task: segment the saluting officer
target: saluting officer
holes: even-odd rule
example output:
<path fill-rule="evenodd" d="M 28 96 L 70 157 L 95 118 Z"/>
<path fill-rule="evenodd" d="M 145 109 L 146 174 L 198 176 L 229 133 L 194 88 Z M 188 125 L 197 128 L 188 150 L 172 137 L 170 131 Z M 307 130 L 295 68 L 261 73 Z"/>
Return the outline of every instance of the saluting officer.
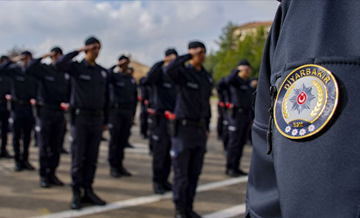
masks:
<path fill-rule="evenodd" d="M 11 77 L 4 75 L 0 74 L 0 112 L 1 134 L 1 143 L 0 158 L 12 158 L 12 157 L 8 152 L 6 148 L 7 143 L 8 139 L 9 125 L 9 121 L 10 113 L 8 109 L 6 95 L 10 95 L 11 89 L 11 84 L 12 82 Z M 0 64 L 4 64 L 10 59 L 6 56 L 1 56 L 0 59 Z"/>
<path fill-rule="evenodd" d="M 225 84 L 229 86 L 229 90 L 231 94 L 231 101 L 232 105 L 230 109 L 229 120 L 230 121 L 228 129 L 229 131 L 229 142 L 227 150 L 227 157 L 226 174 L 232 177 L 237 177 L 241 175 L 248 175 L 240 169 L 240 162 L 242 155 L 244 146 L 246 143 L 248 136 L 248 129 L 249 129 L 252 117 L 252 112 L 253 90 L 250 85 L 250 81 L 251 69 L 250 63 L 246 60 L 239 61 L 239 63 L 237 68 L 232 71 L 230 75 L 225 78 Z"/>
<path fill-rule="evenodd" d="M 131 173 L 126 170 L 123 163 L 124 157 L 124 150 L 127 145 L 130 134 L 130 130 L 133 123 L 136 110 L 137 100 L 137 86 L 134 78 L 128 72 L 128 66 L 130 62 L 129 58 L 123 55 L 119 59 L 117 65 L 116 65 L 109 69 L 110 87 L 110 105 L 109 128 L 111 136 L 109 147 L 109 153 L 110 175 L 115 178 L 122 176 L 131 176 Z M 120 71 L 115 71 L 116 68 Z"/>
<path fill-rule="evenodd" d="M 149 104 L 150 91 L 151 87 L 146 85 L 144 85 L 144 81 L 145 77 L 141 78 L 139 82 L 140 86 L 141 93 L 141 97 L 139 98 L 141 106 L 140 107 L 140 132 L 144 140 L 148 138 L 148 113 L 147 109 L 148 109 L 150 105 Z"/>
<path fill-rule="evenodd" d="M 210 104 L 210 99 L 213 82 L 211 75 L 202 67 L 206 57 L 206 49 L 203 43 L 195 41 L 189 44 L 189 53 L 178 57 L 164 69 L 166 75 L 178 86 L 179 90 L 176 101 L 175 111 L 176 121 L 175 130 L 172 139 L 172 147 L 171 152 L 174 169 L 174 181 L 173 185 L 174 201 L 176 208 L 176 212 L 175 217 L 179 218 L 184 217 L 201 217 L 193 211 L 193 205 L 199 176 L 201 172 L 205 155 L 207 138 L 209 133 L 209 124 L 211 115 Z M 188 60 L 190 64 L 185 65 Z"/>
<path fill-rule="evenodd" d="M 38 134 L 40 162 L 40 187 L 47 188 L 52 185 L 61 186 L 65 185 L 56 177 L 56 169 L 59 164 L 63 138 L 66 125 L 64 114 L 64 110 L 69 100 L 69 87 L 70 79 L 68 74 L 59 72 L 55 65 L 56 61 L 60 59 L 63 54 L 62 50 L 58 47 L 54 47 L 51 51 L 51 53 L 45 55 L 40 58 L 33 60 L 28 68 L 28 74 L 36 78 L 40 84 L 40 91 L 37 100 L 37 126 L 36 131 Z M 50 56 L 52 63 L 49 65 L 41 63 L 41 60 Z"/>
<path fill-rule="evenodd" d="M 171 143 L 171 138 L 168 131 L 168 122 L 165 114 L 169 112 L 174 113 L 177 91 L 174 83 L 163 74 L 163 67 L 166 66 L 177 57 L 177 53 L 175 49 L 169 49 L 165 52 L 165 56 L 164 60 L 157 63 L 152 67 L 142 82 L 145 85 L 151 86 L 153 92 L 154 102 L 152 106 L 154 112 L 153 119 L 153 123 L 151 137 L 153 140 L 153 174 L 154 192 L 158 194 L 163 194 L 167 191 L 172 191 L 172 186 L 168 181 L 171 168 L 171 159 L 170 155 Z"/>
<path fill-rule="evenodd" d="M 90 37 L 85 42 L 85 47 L 70 53 L 62 57 L 55 65 L 59 71 L 63 73 L 67 72 L 71 77 L 71 94 L 70 98 L 71 112 L 71 127 L 72 143 L 71 147 L 72 163 L 71 171 L 73 191 L 73 199 L 70 205 L 72 209 L 77 209 L 81 208 L 81 203 L 91 203 L 97 205 L 104 205 L 107 203 L 100 199 L 93 191 L 92 185 L 94 180 L 100 144 L 103 130 L 107 130 L 108 96 L 108 77 L 107 70 L 96 63 L 101 47 L 100 41 L 94 37 Z M 85 50 L 85 58 L 80 62 L 72 61 L 73 58 Z M 81 193 L 83 188 L 84 194 Z"/>
<path fill-rule="evenodd" d="M 20 55 L 12 60 L 8 60 L 0 66 L 0 75 L 6 75 L 12 78 L 11 97 L 11 114 L 12 122 L 13 140 L 13 144 L 15 155 L 15 171 L 18 172 L 24 169 L 29 170 L 36 170 L 29 162 L 29 147 L 31 140 L 31 135 L 35 122 L 32 105 L 35 104 L 35 100 L 37 95 L 37 81 L 26 72 L 26 68 L 27 68 L 32 59 L 32 53 L 25 51 Z M 22 65 L 21 67 L 14 63 L 15 62 L 22 61 Z M 22 140 L 22 150 L 20 147 L 20 140 Z"/>

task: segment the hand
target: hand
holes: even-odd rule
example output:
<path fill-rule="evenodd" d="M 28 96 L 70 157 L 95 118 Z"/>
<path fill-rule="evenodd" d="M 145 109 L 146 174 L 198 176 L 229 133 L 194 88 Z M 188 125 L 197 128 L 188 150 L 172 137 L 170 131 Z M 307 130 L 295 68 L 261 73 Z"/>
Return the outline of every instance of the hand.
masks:
<path fill-rule="evenodd" d="M 103 127 L 103 131 L 107 131 L 108 129 L 108 125 L 104 125 Z"/>
<path fill-rule="evenodd" d="M 170 54 L 172 55 L 167 56 L 162 60 L 166 63 L 167 63 L 171 62 L 177 58 L 178 57 L 174 54 Z"/>
<path fill-rule="evenodd" d="M 32 105 L 36 105 L 36 100 L 34 99 L 30 99 L 31 106 Z"/>
<path fill-rule="evenodd" d="M 25 59 L 25 55 L 21 55 L 14 57 L 12 60 L 12 62 L 17 62 L 23 59 Z"/>
<path fill-rule="evenodd" d="M 54 53 L 52 51 L 52 53 L 44 54 L 41 58 L 43 59 L 54 56 L 55 55 L 51 55 Z"/>
<path fill-rule="evenodd" d="M 11 95 L 5 95 L 6 100 L 9 101 L 13 98 L 12 97 Z"/>
<path fill-rule="evenodd" d="M 199 47 L 197 48 L 189 49 L 189 51 L 188 52 L 192 55 L 194 56 L 200 54 L 202 52 L 203 48 Z"/>
<path fill-rule="evenodd" d="M 64 110 L 64 111 L 68 109 L 69 108 L 69 104 L 67 103 L 61 103 L 60 105 L 62 110 Z"/>
<path fill-rule="evenodd" d="M 92 45 L 88 45 L 79 49 L 78 51 L 79 53 L 85 51 L 89 51 L 93 49 L 98 45 L 95 44 L 90 44 Z"/>
<path fill-rule="evenodd" d="M 128 61 L 127 59 L 123 59 L 120 61 L 118 61 L 117 66 L 119 66 L 119 67 L 129 62 Z"/>

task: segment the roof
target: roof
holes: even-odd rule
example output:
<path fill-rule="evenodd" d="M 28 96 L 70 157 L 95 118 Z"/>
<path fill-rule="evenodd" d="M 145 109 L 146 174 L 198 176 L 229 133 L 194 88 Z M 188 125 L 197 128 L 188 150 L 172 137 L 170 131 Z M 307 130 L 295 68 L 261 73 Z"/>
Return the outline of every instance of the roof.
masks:
<path fill-rule="evenodd" d="M 243 25 L 236 27 L 236 29 L 244 29 L 255 28 L 263 26 L 270 26 L 272 25 L 272 21 L 268 21 L 264 22 L 253 22 L 247 23 Z"/>

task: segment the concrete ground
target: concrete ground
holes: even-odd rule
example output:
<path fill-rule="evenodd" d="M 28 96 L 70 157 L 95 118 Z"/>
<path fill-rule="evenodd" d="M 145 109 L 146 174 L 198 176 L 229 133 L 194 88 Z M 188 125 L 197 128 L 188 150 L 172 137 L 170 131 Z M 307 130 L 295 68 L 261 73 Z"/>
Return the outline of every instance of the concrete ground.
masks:
<path fill-rule="evenodd" d="M 46 217 L 53 218 L 77 217 L 100 218 L 120 217 L 165 218 L 174 216 L 174 206 L 171 199 L 171 192 L 163 196 L 153 194 L 152 183 L 151 156 L 149 155 L 148 142 L 140 137 L 138 125 L 132 128 L 131 142 L 136 148 L 126 150 L 125 167 L 133 173 L 133 177 L 116 179 L 109 176 L 109 167 L 107 161 L 108 142 L 102 142 L 94 188 L 97 194 L 109 203 L 106 207 L 88 206 L 79 211 L 70 211 L 69 204 L 71 199 L 70 174 L 70 155 L 62 155 L 58 175 L 67 185 L 63 187 L 55 187 L 48 189 L 39 188 L 39 178 L 37 170 L 32 172 L 27 171 L 16 173 L 13 169 L 14 165 L 13 160 L 0 159 L 0 218 Z M 247 180 L 247 176 L 233 179 L 228 177 L 224 174 L 225 168 L 225 158 L 221 142 L 217 140 L 216 132 L 214 128 L 216 124 L 216 105 L 214 99 L 213 110 L 212 130 L 207 146 L 208 150 L 199 184 L 195 205 L 195 211 L 207 218 L 243 217 Z M 251 152 L 251 146 L 246 146 L 242 162 L 242 169 L 247 172 L 249 167 Z M 32 146 L 30 158 L 31 162 L 38 170 L 38 149 Z M 67 139 L 65 147 L 69 150 L 69 143 Z M 109 138 L 108 133 L 104 133 L 105 138 Z M 10 143 L 8 147 L 12 151 Z"/>

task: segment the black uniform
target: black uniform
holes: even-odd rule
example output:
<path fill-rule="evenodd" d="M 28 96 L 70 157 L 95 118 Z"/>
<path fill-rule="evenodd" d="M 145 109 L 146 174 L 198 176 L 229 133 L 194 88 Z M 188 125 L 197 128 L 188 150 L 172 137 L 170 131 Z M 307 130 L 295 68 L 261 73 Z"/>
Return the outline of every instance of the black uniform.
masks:
<path fill-rule="evenodd" d="M 358 112 L 360 103 L 359 92 L 360 50 L 359 37 L 360 2 L 335 0 L 329 1 L 298 1 L 282 0 L 265 47 L 259 78 L 259 83 L 255 107 L 255 119 L 253 127 L 253 149 L 247 195 L 247 214 L 253 217 L 321 217 L 359 217 L 360 175 L 359 159 L 360 153 L 359 141 L 360 135 L 356 132 L 360 127 Z M 331 72 L 339 86 L 338 104 L 334 115 L 321 131 L 310 137 L 302 139 L 292 139 L 285 137 L 273 121 L 283 117 L 274 117 L 269 125 L 270 116 L 268 111 L 276 97 L 276 89 L 280 95 L 281 85 L 291 73 L 305 66 L 320 66 Z M 325 111 L 322 116 L 328 119 L 329 115 Z M 313 88 L 312 93 L 316 94 L 317 89 Z M 333 103 L 334 99 L 329 98 L 328 102 Z M 270 86 L 273 91 L 270 96 Z M 267 134 L 269 140 L 267 144 Z"/>
<path fill-rule="evenodd" d="M 165 111 L 173 112 L 175 107 L 177 91 L 174 83 L 166 77 L 163 73 L 163 66 L 164 62 L 162 61 L 157 63 L 152 67 L 143 81 L 143 84 L 151 86 L 153 92 L 154 102 L 152 107 L 155 111 L 155 115 L 152 115 L 153 124 L 151 136 L 153 140 L 153 182 L 159 184 L 165 184 L 167 181 L 170 173 L 171 165 L 170 151 L 171 147 L 171 138 L 168 132 L 168 122 L 165 116 Z"/>
<path fill-rule="evenodd" d="M 184 64 L 192 58 L 191 54 L 186 55 L 180 56 L 164 69 L 165 73 L 179 87 L 179 93 L 176 100 L 175 114 L 178 122 L 176 134 L 172 138 L 172 148 L 171 152 L 172 158 L 172 162 L 174 166 L 174 181 L 173 188 L 175 205 L 177 210 L 182 211 L 192 210 L 198 179 L 202 169 L 206 149 L 207 133 L 209 129 L 209 123 L 211 114 L 209 101 L 211 93 L 213 81 L 209 73 L 204 70 L 198 71 L 191 65 L 184 66 Z"/>
<path fill-rule="evenodd" d="M 10 115 L 10 113 L 7 106 L 7 101 L 5 97 L 8 94 L 10 94 L 12 81 L 11 77 L 9 77 L 5 75 L 0 74 L 0 114 L 1 134 L 1 147 L 0 154 L 4 154 L 7 153 L 6 148 L 8 138 L 9 124 L 8 120 Z"/>
<path fill-rule="evenodd" d="M 43 177 L 55 174 L 56 169 L 59 164 L 64 134 L 64 129 L 66 128 L 66 124 L 64 115 L 64 111 L 61 107 L 61 103 L 69 102 L 70 88 L 70 76 L 61 72 L 53 65 L 41 64 L 42 57 L 33 61 L 28 69 L 28 73 L 39 81 L 40 89 L 37 100 L 37 117 L 36 132 L 38 133 L 40 161 L 40 176 Z"/>
<path fill-rule="evenodd" d="M 231 103 L 229 102 L 231 101 L 230 94 L 228 87 L 225 82 L 225 78 L 223 77 L 217 84 L 216 88 L 219 96 L 219 102 L 223 102 L 221 103 L 223 104 L 218 106 L 219 112 L 219 116 L 223 116 L 218 121 L 218 125 L 222 125 L 221 130 L 221 138 L 223 143 L 224 149 L 227 153 L 227 147 L 229 139 L 229 133 L 228 129 L 229 125 L 229 117 L 228 112 L 229 112 L 227 107 L 229 107 Z M 221 127 L 218 127 L 218 131 L 219 129 Z"/>
<path fill-rule="evenodd" d="M 32 106 L 30 102 L 31 99 L 36 99 L 37 93 L 37 83 L 35 79 L 26 73 L 26 69 L 18 66 L 9 61 L 0 67 L 0 74 L 8 76 L 12 78 L 12 82 L 11 93 L 12 97 L 11 108 L 12 127 L 13 135 L 13 143 L 15 155 L 15 159 L 16 163 L 27 163 L 29 154 L 29 147 L 31 140 L 31 133 L 33 129 L 34 125 L 34 119 Z M 22 153 L 20 147 L 20 141 L 22 138 Z"/>
<path fill-rule="evenodd" d="M 82 187 L 86 189 L 91 188 L 95 174 L 98 155 L 104 124 L 107 124 L 108 102 L 108 77 L 107 70 L 99 65 L 92 66 L 85 60 L 78 62 L 71 62 L 72 59 L 79 54 L 76 50 L 62 57 L 55 65 L 60 71 L 69 73 L 71 76 L 71 87 L 70 104 L 72 109 L 71 116 L 71 127 L 72 143 L 71 147 L 72 161 L 72 169 L 71 171 L 73 187 L 79 188 Z"/>
<path fill-rule="evenodd" d="M 227 86 L 228 84 L 230 93 L 232 106 L 234 106 L 230 109 L 229 120 L 229 141 L 227 151 L 227 163 L 226 167 L 228 170 L 232 170 L 236 172 L 240 172 L 239 169 L 240 162 L 243 151 L 243 148 L 246 143 L 248 135 L 248 130 L 251 122 L 252 116 L 252 111 L 253 91 L 250 85 L 250 81 L 245 81 L 238 76 L 239 70 L 234 69 L 229 76 L 226 77 L 224 81 Z"/>
<path fill-rule="evenodd" d="M 143 82 L 144 78 L 141 78 L 139 82 L 140 84 L 141 96 L 141 100 L 140 119 L 140 132 L 143 137 L 146 138 L 148 137 L 148 113 L 147 109 L 149 108 L 150 87 L 145 85 L 143 85 Z M 147 100 L 147 105 L 146 103 Z"/>
<path fill-rule="evenodd" d="M 133 121 L 135 114 L 137 102 L 137 86 L 135 81 L 133 77 L 127 73 L 119 72 L 115 73 L 114 70 L 116 66 L 109 69 L 110 93 L 110 103 L 109 128 L 111 136 L 109 147 L 109 162 L 111 167 L 120 169 L 123 168 L 124 150 L 127 144 L 130 135 L 130 131 Z"/>

